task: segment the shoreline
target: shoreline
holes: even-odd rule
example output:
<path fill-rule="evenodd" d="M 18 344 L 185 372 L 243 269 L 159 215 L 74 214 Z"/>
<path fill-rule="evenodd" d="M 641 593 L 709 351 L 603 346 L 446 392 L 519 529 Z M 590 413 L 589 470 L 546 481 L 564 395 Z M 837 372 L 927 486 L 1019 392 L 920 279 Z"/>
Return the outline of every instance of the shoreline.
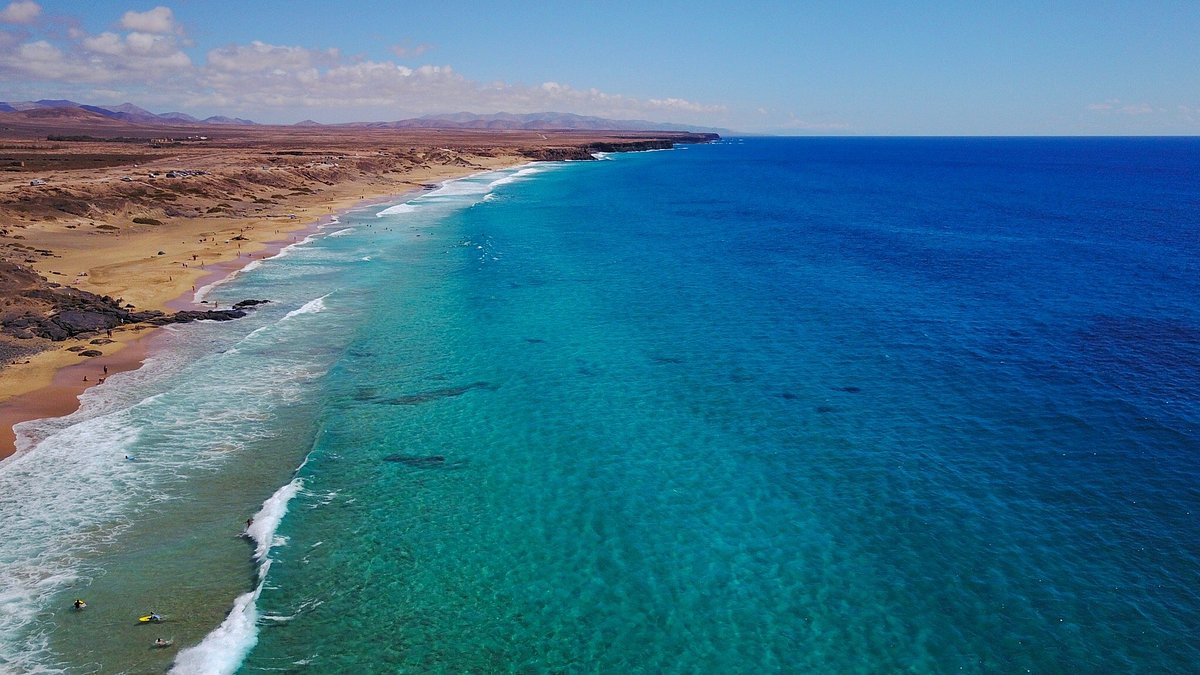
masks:
<path fill-rule="evenodd" d="M 153 339 L 161 333 L 161 327 L 142 324 L 133 324 L 113 329 L 114 349 L 104 355 L 79 362 L 50 364 L 50 381 L 41 386 L 12 394 L 0 404 L 0 463 L 20 454 L 26 449 L 18 446 L 15 425 L 28 421 L 67 416 L 78 410 L 81 404 L 80 396 L 90 388 L 103 383 L 108 376 L 139 369 L 154 352 Z M 343 215 L 352 211 L 398 200 L 406 201 L 430 191 L 424 188 L 414 188 L 395 193 L 333 200 L 324 207 L 328 212 L 307 223 L 281 233 L 282 238 L 260 241 L 260 248 L 208 265 L 190 289 L 161 303 L 168 310 L 211 309 L 215 306 L 196 302 L 197 293 L 211 289 L 232 279 L 253 262 L 270 259 L 286 248 L 319 233 Z M 438 186 L 463 177 L 528 164 L 527 160 L 471 173 L 447 175 L 436 182 Z M 32 358 L 60 360 L 65 355 L 75 356 L 65 350 L 65 346 L 36 354 Z M 0 371 L 0 377 L 12 377 L 13 373 Z"/>

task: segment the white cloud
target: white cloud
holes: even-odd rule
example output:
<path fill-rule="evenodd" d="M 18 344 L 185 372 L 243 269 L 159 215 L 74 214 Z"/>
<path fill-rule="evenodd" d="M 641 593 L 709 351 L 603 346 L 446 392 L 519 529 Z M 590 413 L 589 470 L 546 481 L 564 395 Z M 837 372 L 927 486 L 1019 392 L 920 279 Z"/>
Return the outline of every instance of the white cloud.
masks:
<path fill-rule="evenodd" d="M 174 37 L 134 31 L 122 36 L 109 32 L 83 38 L 79 43 L 88 63 L 95 65 L 102 64 L 113 72 L 113 79 L 119 79 L 123 76 L 136 75 L 152 76 L 163 71 L 184 69 L 191 65 L 191 59 L 181 51 Z"/>
<path fill-rule="evenodd" d="M 390 47 L 390 51 L 396 56 L 400 58 L 413 58 L 421 56 L 432 49 L 432 45 L 422 43 L 412 47 L 399 44 Z"/>
<path fill-rule="evenodd" d="M 1144 102 L 1127 104 L 1118 99 L 1114 98 L 1102 102 L 1087 104 L 1086 109 L 1093 112 L 1110 113 L 1114 113 L 1126 115 L 1143 115 L 1155 112 L 1154 108 L 1149 104 Z"/>
<path fill-rule="evenodd" d="M 114 56 L 120 55 L 124 48 L 124 44 L 121 36 L 110 32 L 105 32 L 96 36 L 86 37 L 81 41 L 84 48 L 89 51 L 99 54 Z"/>
<path fill-rule="evenodd" d="M 0 10 L 0 21 L 7 23 L 22 24 L 28 24 L 32 23 L 37 19 L 41 12 L 41 8 L 39 4 L 31 0 L 17 0 L 7 5 L 3 10 Z"/>
<path fill-rule="evenodd" d="M 124 82 L 146 87 L 170 74 L 188 70 L 192 65 L 190 58 L 181 50 L 176 36 L 134 31 L 123 34 L 108 32 L 92 35 L 80 30 L 68 32 L 68 39 L 59 45 L 44 39 L 23 42 L 19 40 L 0 40 L 0 77 L 12 81 L 25 80 L 75 83 Z"/>
<path fill-rule="evenodd" d="M 496 81 L 484 83 L 471 80 L 448 65 L 427 64 L 412 67 L 388 60 L 370 60 L 346 57 L 338 49 L 319 49 L 254 41 L 210 50 L 202 63 L 194 63 L 182 49 L 186 37 L 169 9 L 158 6 L 147 12 L 125 12 L 119 29 L 92 35 L 80 29 L 48 35 L 44 38 L 20 36 L 0 41 L 0 81 L 18 82 L 35 89 L 45 89 L 45 83 L 56 83 L 65 95 L 74 84 L 103 85 L 103 91 L 128 91 L 124 98 L 146 104 L 212 109 L 239 116 L 259 115 L 274 120 L 305 117 L 369 120 L 396 119 L 407 115 L 466 110 L 520 112 L 557 111 L 616 118 L 638 118 L 659 121 L 697 121 L 708 123 L 726 109 L 675 97 L 641 99 L 555 82 L 527 85 Z M 393 47 L 393 54 L 414 56 L 428 49 L 427 45 Z"/>
<path fill-rule="evenodd" d="M 842 131 L 851 129 L 851 125 L 843 122 L 814 122 L 805 120 L 800 118 L 794 113 L 789 113 L 788 120 L 778 127 L 782 130 L 807 131 Z"/>
<path fill-rule="evenodd" d="M 128 30 L 146 33 L 165 34 L 181 31 L 174 19 L 172 10 L 166 7 L 160 6 L 144 12 L 127 11 L 121 19 L 121 26 Z"/>
<path fill-rule="evenodd" d="M 234 106 L 241 110 L 275 109 L 283 113 L 305 108 L 336 112 L 348 109 L 372 109 L 374 114 L 393 119 L 400 115 L 465 110 L 523 112 L 558 110 L 606 116 L 651 117 L 708 114 L 725 110 L 717 106 L 706 106 L 679 98 L 640 100 L 590 89 L 577 89 L 552 81 L 533 87 L 502 82 L 481 83 L 470 80 L 447 65 L 428 64 L 413 68 L 389 61 L 350 61 L 336 50 L 319 50 L 254 42 L 248 45 L 233 45 L 208 52 L 207 64 L 196 69 L 197 92 L 191 99 L 194 105 Z"/>
<path fill-rule="evenodd" d="M 315 50 L 300 47 L 271 45 L 254 40 L 250 45 L 233 45 L 209 51 L 207 58 L 208 67 L 215 70 L 230 73 L 249 73 L 280 70 L 302 70 L 320 66 L 330 66 L 338 63 L 340 55 L 337 49 Z"/>
<path fill-rule="evenodd" d="M 646 102 L 652 107 L 667 110 L 673 110 L 704 113 L 711 113 L 720 112 L 724 110 L 723 106 L 705 105 L 679 98 L 668 98 L 666 99 L 650 99 Z"/>
<path fill-rule="evenodd" d="M 61 50 L 44 40 L 18 44 L 0 54 L 0 72 L 15 70 L 28 77 L 43 80 L 53 80 L 70 77 L 72 69 L 65 59 Z"/>
<path fill-rule="evenodd" d="M 1132 104 L 1124 106 L 1119 111 L 1128 115 L 1140 115 L 1152 113 L 1155 110 L 1147 103 L 1142 103 Z"/>

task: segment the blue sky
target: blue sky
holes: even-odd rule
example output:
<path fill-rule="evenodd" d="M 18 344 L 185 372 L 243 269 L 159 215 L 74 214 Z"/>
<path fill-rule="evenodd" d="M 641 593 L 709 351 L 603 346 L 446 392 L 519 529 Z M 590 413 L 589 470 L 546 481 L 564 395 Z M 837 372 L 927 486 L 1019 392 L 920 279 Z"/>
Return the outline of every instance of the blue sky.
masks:
<path fill-rule="evenodd" d="M 731 2 L 360 2 L 178 0 L 171 2 L 0 0 L 0 100 L 66 98 L 98 104 L 135 103 L 157 112 L 176 110 L 198 115 L 227 114 L 266 122 L 388 120 L 435 112 L 556 111 L 726 127 L 744 131 L 807 134 L 1197 134 L 1200 122 L 1200 1 L 1182 2 Z"/>

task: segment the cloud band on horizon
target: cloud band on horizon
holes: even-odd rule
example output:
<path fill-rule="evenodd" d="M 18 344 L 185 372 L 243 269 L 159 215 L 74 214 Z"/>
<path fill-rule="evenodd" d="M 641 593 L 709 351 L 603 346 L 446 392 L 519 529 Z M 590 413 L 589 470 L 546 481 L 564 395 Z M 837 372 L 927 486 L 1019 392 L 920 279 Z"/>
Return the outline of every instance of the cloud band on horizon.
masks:
<path fill-rule="evenodd" d="M 209 50 L 198 64 L 183 50 L 192 45 L 169 7 L 159 6 L 144 12 L 124 12 L 114 30 L 92 35 L 73 25 L 63 36 L 50 30 L 38 4 L 30 0 L 16 0 L 0 12 L 0 19 L 16 28 L 0 28 L 0 77 L 44 86 L 90 85 L 95 98 L 122 98 L 195 109 L 217 108 L 242 114 L 247 112 L 297 118 L 336 114 L 347 109 L 368 109 L 383 115 L 429 114 L 468 110 L 524 113 L 555 110 L 608 117 L 631 118 L 655 117 L 659 120 L 710 124 L 727 108 L 671 97 L 643 99 L 552 82 L 530 85 L 502 82 L 476 82 L 447 65 L 406 66 L 398 63 L 347 56 L 337 49 L 321 49 L 263 43 L 233 44 Z M 413 57 L 425 51 L 424 45 L 407 53 Z"/>

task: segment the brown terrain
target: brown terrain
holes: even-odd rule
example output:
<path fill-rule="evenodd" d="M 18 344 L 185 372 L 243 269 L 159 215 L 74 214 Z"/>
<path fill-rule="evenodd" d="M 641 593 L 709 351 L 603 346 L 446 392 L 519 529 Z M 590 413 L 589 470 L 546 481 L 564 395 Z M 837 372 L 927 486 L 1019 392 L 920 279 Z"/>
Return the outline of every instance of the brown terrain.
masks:
<path fill-rule="evenodd" d="M 0 365 L 0 458 L 11 452 L 13 422 L 71 411 L 78 392 L 112 372 L 138 367 L 145 346 L 140 338 L 148 327 L 198 318 L 235 319 L 252 307 L 191 307 L 190 291 L 284 245 L 331 214 L 367 202 L 428 189 L 449 178 L 538 160 L 591 159 L 591 152 L 664 148 L 678 142 L 704 142 L 712 136 L 672 132 L 554 131 L 439 129 L 385 129 L 319 126 L 140 125 L 77 109 L 45 109 L 0 114 Z"/>

